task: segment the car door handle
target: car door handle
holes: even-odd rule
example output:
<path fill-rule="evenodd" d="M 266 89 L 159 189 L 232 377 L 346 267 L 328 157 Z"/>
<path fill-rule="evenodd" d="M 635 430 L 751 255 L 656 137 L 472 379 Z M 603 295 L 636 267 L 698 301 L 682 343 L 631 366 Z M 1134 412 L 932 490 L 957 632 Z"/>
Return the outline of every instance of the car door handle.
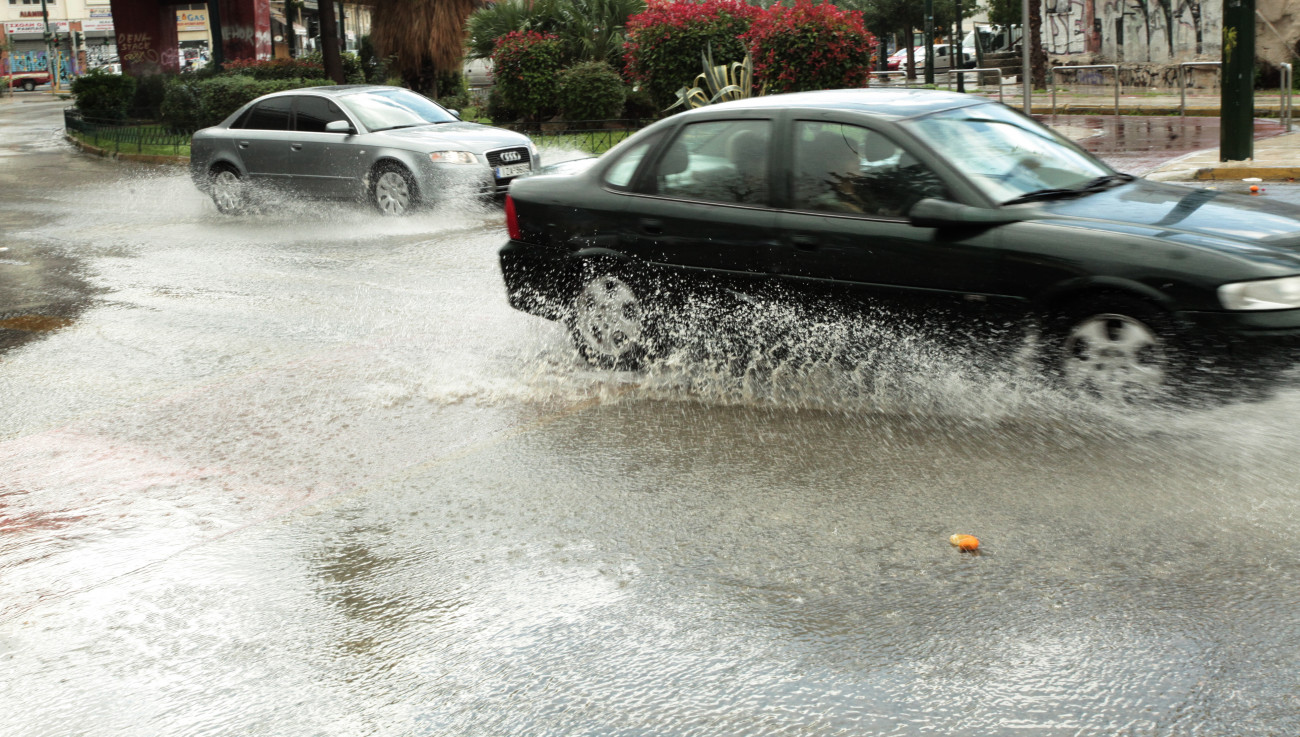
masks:
<path fill-rule="evenodd" d="M 293 151 L 298 151 L 302 149 L 303 144 L 299 143 L 294 143 L 290 146 Z"/>
<path fill-rule="evenodd" d="M 649 218 L 643 218 L 640 222 L 642 230 L 648 234 L 655 235 L 659 235 L 663 233 L 663 224 L 661 220 Z"/>
<path fill-rule="evenodd" d="M 249 147 L 249 145 L 250 145 L 248 141 L 239 141 L 237 146 L 241 149 L 245 149 Z"/>
<path fill-rule="evenodd" d="M 790 240 L 793 245 L 798 249 L 803 250 L 814 250 L 820 246 L 820 239 L 816 236 L 807 234 L 793 235 Z"/>

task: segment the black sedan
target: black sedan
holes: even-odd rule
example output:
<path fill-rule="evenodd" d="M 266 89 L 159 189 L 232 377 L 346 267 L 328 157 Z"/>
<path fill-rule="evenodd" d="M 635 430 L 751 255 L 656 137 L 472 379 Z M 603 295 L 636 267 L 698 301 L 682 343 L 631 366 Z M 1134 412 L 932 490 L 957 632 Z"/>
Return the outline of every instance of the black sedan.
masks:
<path fill-rule="evenodd" d="M 674 314 L 673 305 L 700 288 L 736 294 L 764 292 L 879 306 L 966 325 L 1025 326 L 1049 374 L 1089 393 L 1126 396 L 1197 384 L 1205 377 L 1233 378 L 1278 356 L 1290 359 L 1292 340 L 1300 335 L 1300 208 L 1259 199 L 1139 180 L 1113 170 L 1048 128 L 1001 104 L 959 94 L 919 90 L 844 90 L 765 97 L 701 108 L 666 119 L 640 132 L 600 158 L 512 183 L 505 207 L 510 238 L 499 256 L 512 307 L 567 324 L 580 354 L 599 366 L 631 368 L 664 348 L 655 318 Z"/>

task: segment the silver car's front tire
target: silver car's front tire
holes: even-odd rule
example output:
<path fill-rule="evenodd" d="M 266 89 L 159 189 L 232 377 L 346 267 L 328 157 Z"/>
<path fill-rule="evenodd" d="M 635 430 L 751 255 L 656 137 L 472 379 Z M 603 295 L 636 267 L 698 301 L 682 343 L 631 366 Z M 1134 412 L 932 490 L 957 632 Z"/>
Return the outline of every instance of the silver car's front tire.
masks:
<path fill-rule="evenodd" d="M 247 196 L 246 184 L 235 169 L 224 166 L 213 170 L 210 176 L 210 193 L 215 205 L 220 212 L 227 214 L 238 214 L 245 208 Z"/>
<path fill-rule="evenodd" d="M 396 166 L 391 165 L 376 170 L 371 188 L 372 203 L 383 215 L 398 216 L 408 214 L 418 202 L 418 190 L 413 179 L 406 170 Z"/>

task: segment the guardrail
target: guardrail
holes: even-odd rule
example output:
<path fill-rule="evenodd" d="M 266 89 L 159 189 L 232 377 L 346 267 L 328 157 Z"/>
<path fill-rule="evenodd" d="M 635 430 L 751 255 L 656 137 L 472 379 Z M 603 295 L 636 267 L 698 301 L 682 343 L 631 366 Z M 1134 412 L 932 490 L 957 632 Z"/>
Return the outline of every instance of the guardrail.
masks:
<path fill-rule="evenodd" d="M 1051 113 L 1055 115 L 1056 104 L 1055 73 L 1059 70 L 1070 70 L 1107 69 L 1112 70 L 1114 79 L 1114 104 L 1115 116 L 1119 115 L 1120 80 L 1119 77 L 1119 66 L 1115 64 L 1104 64 L 1100 65 L 1058 66 L 1050 68 L 1053 75 L 1053 83 L 1049 85 L 1052 89 L 1051 94 Z"/>
<path fill-rule="evenodd" d="M 870 77 L 877 76 L 886 78 L 893 76 L 902 76 L 906 77 L 908 71 L 870 71 L 868 79 L 868 86 L 870 86 Z M 906 81 L 904 87 L 912 87 L 925 84 L 922 78 L 919 76 L 912 80 Z M 885 82 L 888 83 L 887 78 Z"/>
<path fill-rule="evenodd" d="M 964 74 L 973 73 L 983 73 L 992 72 L 996 74 L 998 91 L 998 101 L 1003 103 L 1003 91 L 1002 70 L 999 68 L 972 68 L 968 69 L 960 69 L 949 72 L 949 79 L 948 88 L 951 89 L 951 74 L 961 75 L 964 80 Z M 977 75 L 976 84 L 979 85 L 979 78 Z"/>
<path fill-rule="evenodd" d="M 567 121 L 556 124 L 521 124 L 502 126 L 527 135 L 540 146 L 552 146 L 578 149 L 599 155 L 647 125 L 652 121 L 636 119 L 620 120 L 592 121 Z"/>
<path fill-rule="evenodd" d="M 150 153 L 163 154 L 170 148 L 171 155 L 188 155 L 192 131 L 179 129 L 151 122 L 141 121 L 121 121 L 86 118 L 75 108 L 66 108 L 64 112 L 65 129 L 78 133 L 94 146 L 119 153 L 124 151 L 144 154 L 146 146 L 150 148 Z"/>
<path fill-rule="evenodd" d="M 1179 63 L 1178 68 L 1178 84 L 1180 92 L 1180 116 L 1185 116 L 1186 104 L 1186 94 L 1185 71 L 1186 67 L 1201 66 L 1220 68 L 1222 63 L 1218 61 L 1193 61 Z"/>
<path fill-rule="evenodd" d="M 1281 80 L 1282 98 L 1280 116 L 1287 132 L 1290 132 L 1292 128 L 1292 105 L 1293 69 L 1291 63 L 1283 63 L 1279 65 L 1282 73 Z"/>

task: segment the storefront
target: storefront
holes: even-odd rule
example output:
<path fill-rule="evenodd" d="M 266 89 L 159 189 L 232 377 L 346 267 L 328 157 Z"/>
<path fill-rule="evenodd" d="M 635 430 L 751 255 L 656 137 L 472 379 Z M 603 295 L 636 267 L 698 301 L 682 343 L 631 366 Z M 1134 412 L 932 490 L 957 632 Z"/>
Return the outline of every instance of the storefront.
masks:
<path fill-rule="evenodd" d="M 81 69 L 72 45 L 72 22 L 65 20 L 52 20 L 48 23 L 50 32 L 55 35 L 55 41 L 47 48 L 45 37 L 46 24 L 39 20 L 5 21 L 3 30 L 11 45 L 9 53 L 9 72 L 16 73 L 35 71 L 46 71 L 50 68 L 47 52 L 54 54 L 55 68 L 59 70 L 60 81 L 66 86 Z"/>

